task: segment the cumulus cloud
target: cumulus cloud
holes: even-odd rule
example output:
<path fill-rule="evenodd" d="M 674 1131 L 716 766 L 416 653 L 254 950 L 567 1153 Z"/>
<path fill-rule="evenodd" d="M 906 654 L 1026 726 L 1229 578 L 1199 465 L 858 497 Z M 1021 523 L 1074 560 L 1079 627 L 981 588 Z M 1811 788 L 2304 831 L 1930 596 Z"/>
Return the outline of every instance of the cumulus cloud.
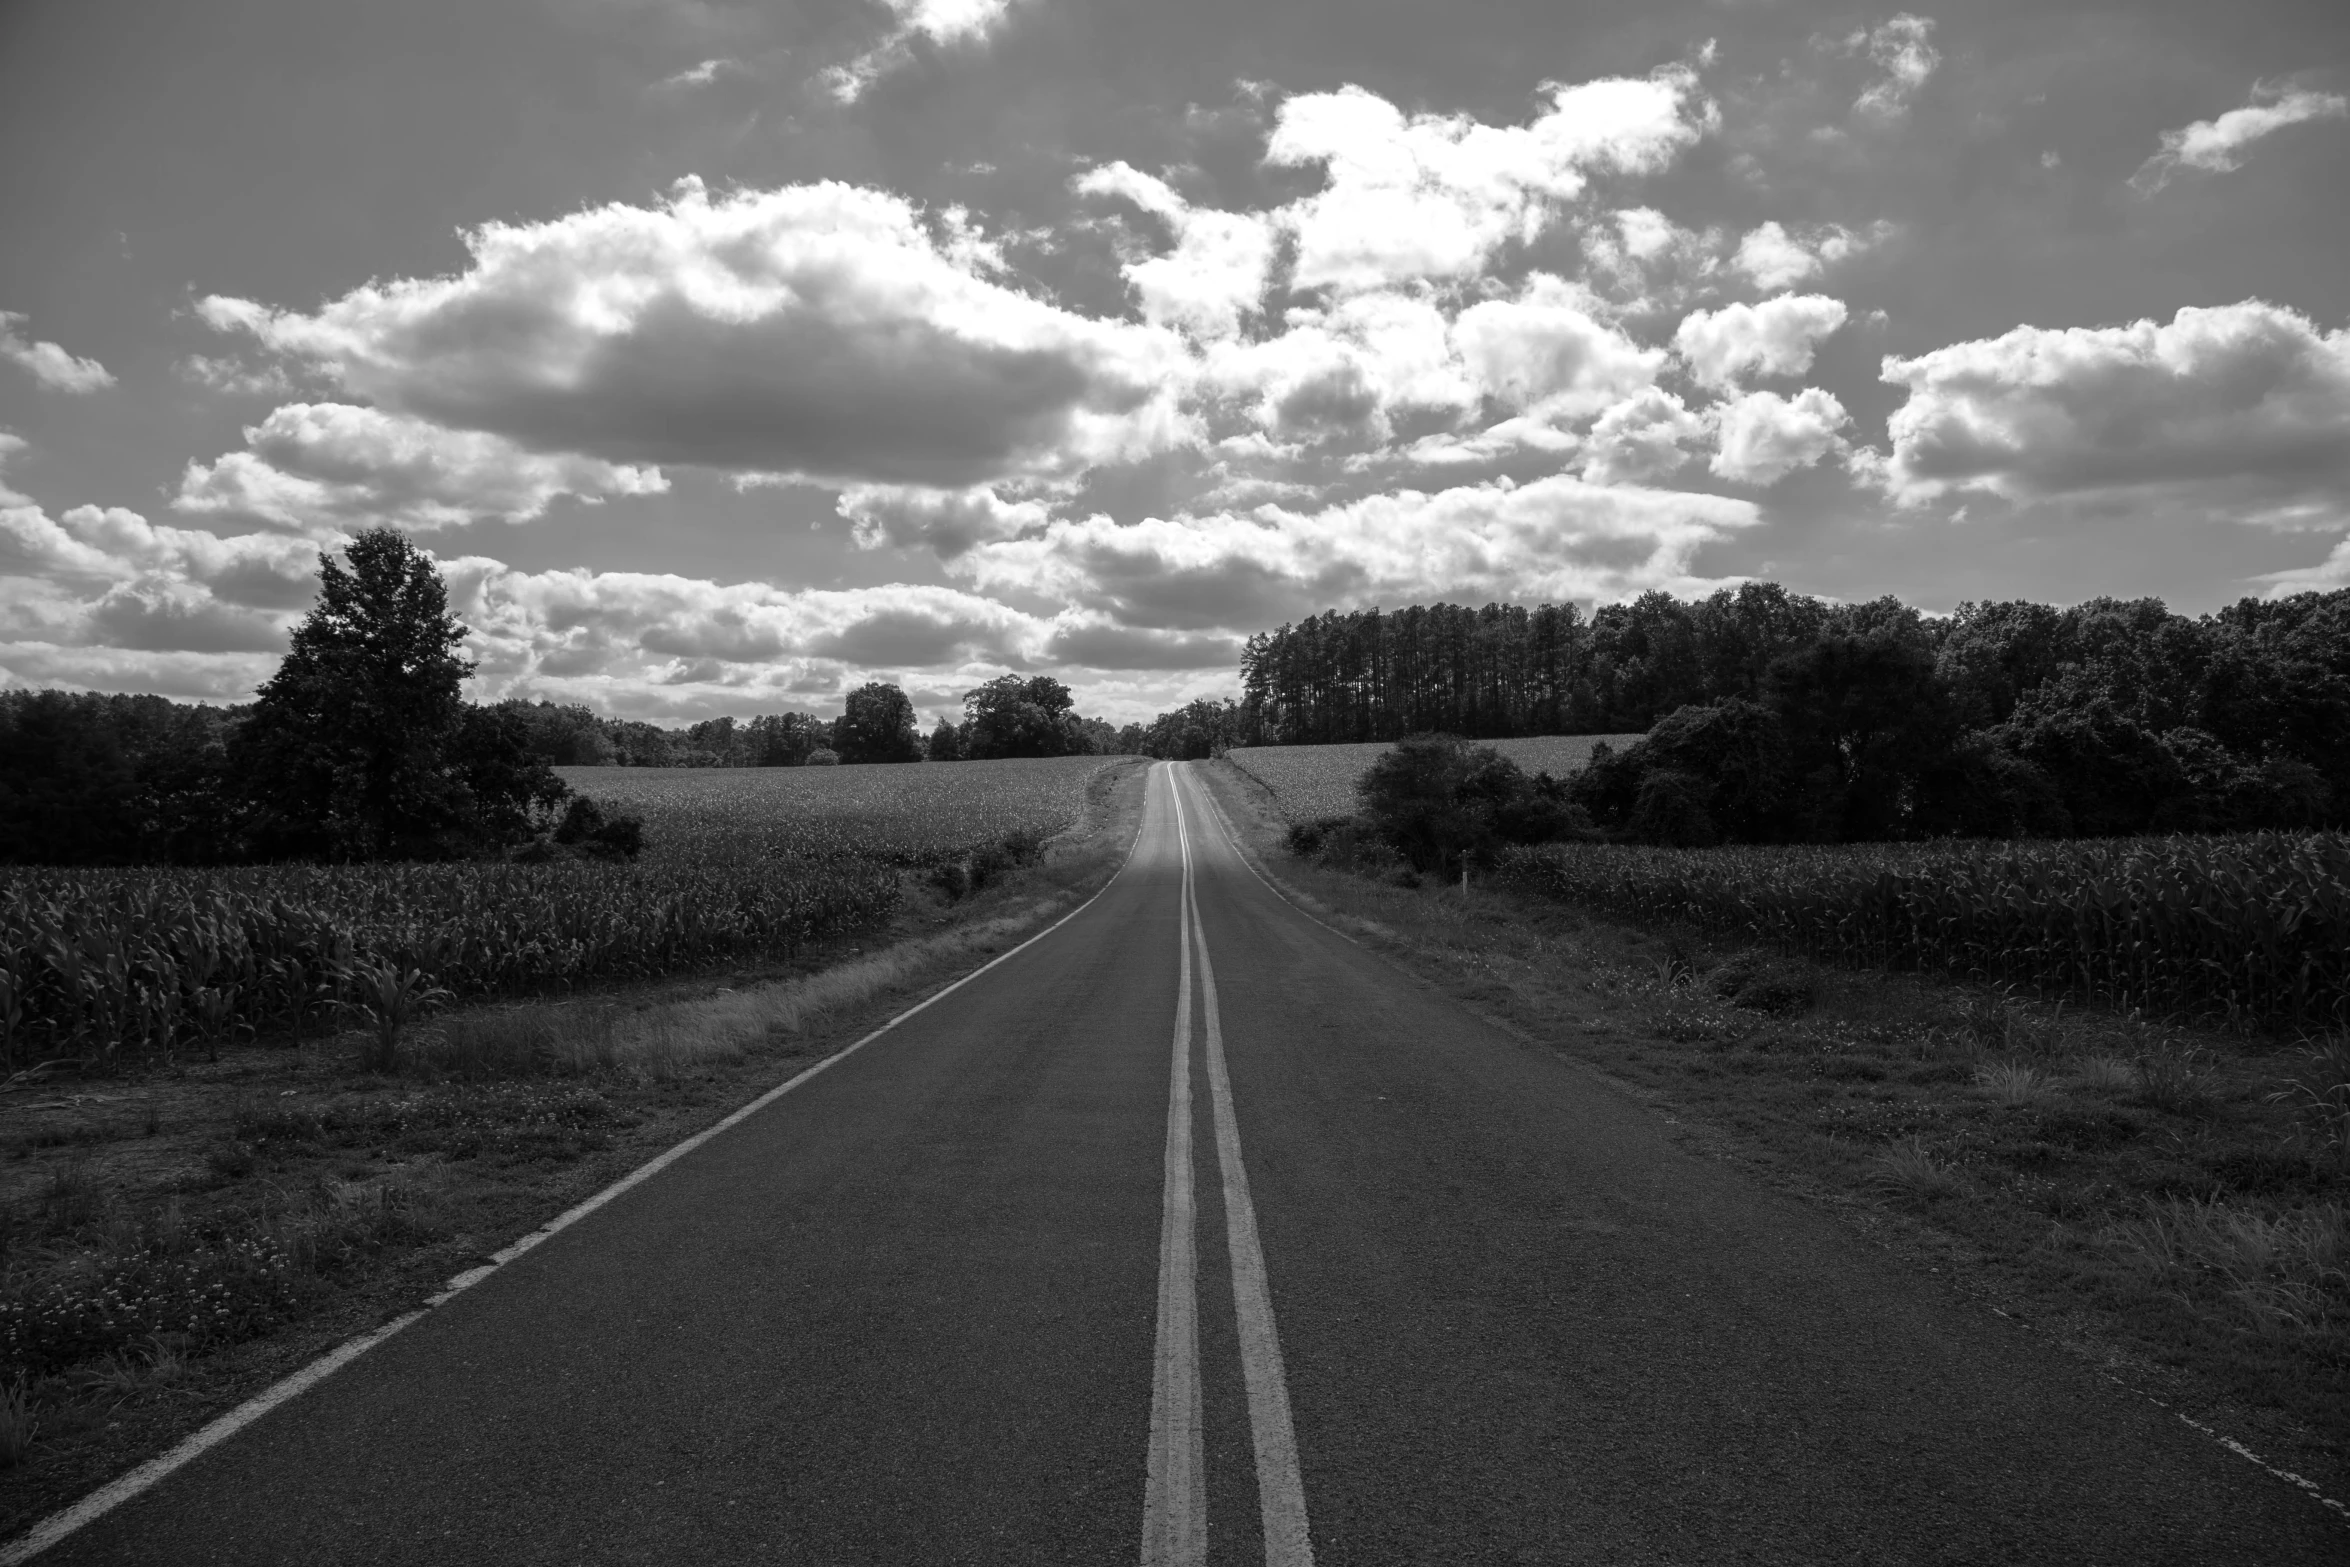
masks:
<path fill-rule="evenodd" d="M 1911 504 L 1958 490 L 1979 490 L 2017 499 L 2161 489 L 2250 520 L 2317 525 L 2350 519 L 2350 331 L 2325 332 L 2300 313 L 2256 300 L 2214 308 L 2181 308 L 2167 325 L 2148 319 L 2121 326 L 2053 330 L 2023 325 L 1995 339 L 1960 342 L 1917 357 L 1885 359 L 1883 379 L 1907 389 L 1907 401 L 1891 415 L 1883 484 L 1895 498 Z"/>
<path fill-rule="evenodd" d="M 1460 312 L 1453 331 L 1463 359 L 1483 392 L 1515 410 L 1537 409 L 1567 419 L 1587 418 L 1652 383 L 1665 358 L 1663 351 L 1639 347 L 1619 329 L 1594 318 L 1590 297 L 1577 286 L 1537 273 L 1523 284 L 1516 298 L 1487 300 Z"/>
<path fill-rule="evenodd" d="M 1712 472 L 1735 483 L 1766 486 L 1845 447 L 1840 431 L 1851 421 L 1836 397 L 1818 388 L 1806 388 L 1790 399 L 1768 391 L 1751 392 L 1708 411 L 1716 433 L 1717 451 L 1708 464 Z"/>
<path fill-rule="evenodd" d="M 1036 501 L 1007 502 L 986 486 L 956 491 L 907 486 L 854 486 L 840 494 L 836 511 L 854 524 L 855 538 L 861 547 L 927 548 L 943 558 L 952 558 L 983 542 L 1013 537 L 1048 521 L 1047 507 Z"/>
<path fill-rule="evenodd" d="M 1333 606 L 1447 597 L 1541 599 L 1626 596 L 1650 587 L 1686 584 L 1697 549 L 1760 520 L 1751 502 L 1713 495 L 1599 486 L 1560 474 L 1517 486 L 1503 480 L 1428 493 L 1407 490 L 1307 512 L 1266 505 L 1247 515 L 1222 514 L 1118 524 L 1105 517 L 1057 521 L 1037 535 L 974 549 L 955 567 L 984 591 L 1025 593 L 1101 615 L 1117 625 L 1186 633 L 1263 626 Z"/>
<path fill-rule="evenodd" d="M 536 518 L 558 495 L 574 495 L 591 504 L 610 496 L 662 493 L 669 485 L 659 469 L 619 465 L 577 455 L 532 453 L 497 435 L 445 429 L 416 418 L 351 405 L 298 403 L 282 406 L 244 432 L 250 449 L 186 467 L 174 505 L 182 511 L 248 516 L 294 528 L 317 529 L 381 522 L 426 529 L 487 519 L 515 522 Z"/>
<path fill-rule="evenodd" d="M 1810 368 L 1817 344 L 1843 326 L 1848 312 L 1840 301 L 1822 295 L 1782 295 L 1751 305 L 1736 302 L 1717 311 L 1697 311 L 1684 318 L 1675 331 L 1675 349 L 1698 383 L 1723 391 L 1733 389 L 1746 375 L 1799 376 Z"/>
<path fill-rule="evenodd" d="M 1685 448 L 1703 438 L 1707 427 L 1705 419 L 1687 408 L 1679 397 L 1653 386 L 1607 409 L 1594 423 L 1581 446 L 1581 477 L 1596 485 L 1650 484 L 1669 476 L 1688 459 Z"/>
<path fill-rule="evenodd" d="M 46 388 L 74 394 L 88 394 L 114 384 L 114 377 L 98 360 L 76 357 L 54 342 L 28 339 L 18 331 L 29 319 L 21 313 L 0 311 L 0 357 L 15 363 Z"/>
<path fill-rule="evenodd" d="M 1164 181 L 1119 162 L 1088 171 L 1073 183 L 1081 194 L 1124 198 L 1165 223 L 1175 235 L 1175 248 L 1167 254 L 1127 261 L 1122 269 L 1149 322 L 1179 328 L 1200 339 L 1227 339 L 1239 335 L 1244 317 L 1256 310 L 1266 287 L 1275 252 L 1276 228 L 1270 216 L 1196 208 Z"/>
<path fill-rule="evenodd" d="M 1175 409 L 1188 361 L 1180 337 L 1159 327 L 1081 317 L 975 274 L 944 251 L 911 204 L 894 195 L 831 182 L 713 197 L 691 179 L 659 206 L 607 205 L 538 224 L 487 224 L 467 236 L 471 264 L 456 276 L 368 284 L 305 314 L 215 295 L 199 303 L 205 320 L 319 369 L 359 400 L 447 427 L 499 435 L 530 451 L 578 453 L 615 465 L 701 464 L 729 471 L 781 472 L 832 483 L 911 483 L 951 487 L 1130 458 L 1190 437 Z"/>
<path fill-rule="evenodd" d="M 1358 86 L 1285 99 L 1264 153 L 1267 164 L 1322 168 L 1325 189 L 1284 209 L 1283 220 L 1297 238 L 1293 284 L 1300 289 L 1373 290 L 1419 280 L 1460 280 L 1479 274 L 1507 242 L 1532 240 L 1562 203 L 1580 195 L 1593 172 L 1652 173 L 1662 169 L 1716 121 L 1717 112 L 1686 67 L 1673 67 L 1644 79 L 1604 79 L 1571 86 L 1548 84 L 1549 107 L 1524 126 L 1489 126 L 1462 115 L 1410 114 Z"/>
<path fill-rule="evenodd" d="M 1215 345 L 1205 358 L 1200 384 L 1209 395 L 1243 401 L 1250 418 L 1274 441 L 1291 445 L 1333 443 L 1360 448 L 1388 441 L 1396 412 L 1410 409 L 1464 411 L 1478 395 L 1456 353 L 1444 313 L 1426 298 L 1383 292 L 1348 296 L 1325 308 L 1301 307 L 1287 312 L 1285 332 L 1266 339 Z"/>
<path fill-rule="evenodd" d="M 129 510 L 80 505 L 55 516 L 21 496 L 0 493 L 0 681 L 97 689 L 150 691 L 182 697 L 241 701 L 267 676 L 295 612 L 315 595 L 316 551 L 310 542 L 270 533 L 223 539 L 208 532 L 157 525 Z"/>
<path fill-rule="evenodd" d="M 1917 92 L 1931 76 L 1942 58 L 1931 42 L 1935 24 L 1932 19 L 1904 13 L 1896 16 L 1868 33 L 1854 33 L 1848 43 L 1856 52 L 1863 49 L 1884 74 L 1861 94 L 1852 107 L 1857 115 L 1882 121 L 1904 116 Z"/>
<path fill-rule="evenodd" d="M 1893 225 L 1882 222 L 1860 231 L 1833 224 L 1801 226 L 1793 231 L 1775 220 L 1758 225 L 1741 239 L 1731 265 L 1765 290 L 1785 289 L 1891 238 Z"/>
<path fill-rule="evenodd" d="M 2182 128 L 2162 132 L 2160 150 L 2147 160 L 2128 182 L 2142 195 L 2150 195 L 2164 187 L 2181 170 L 2217 173 L 2239 169 L 2251 144 L 2290 126 L 2314 120 L 2350 117 L 2350 98 L 2264 82 L 2255 84 L 2250 102 L 2210 120 L 2196 121 Z"/>

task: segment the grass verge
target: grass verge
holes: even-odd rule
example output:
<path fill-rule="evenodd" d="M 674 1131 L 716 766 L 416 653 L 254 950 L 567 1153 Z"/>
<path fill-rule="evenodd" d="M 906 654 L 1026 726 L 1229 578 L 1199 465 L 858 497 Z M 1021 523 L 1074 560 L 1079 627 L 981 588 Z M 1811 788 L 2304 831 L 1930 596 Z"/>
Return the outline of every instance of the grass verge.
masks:
<path fill-rule="evenodd" d="M 1661 1113 L 1681 1140 L 1836 1213 L 1855 1230 L 1951 1288 L 2062 1343 L 2099 1369 L 2229 1432 L 2338 1497 L 2350 1494 L 2350 1063 L 2341 1042 L 2220 1033 L 2133 1015 L 2047 1004 L 1995 988 L 1909 974 L 1827 968 L 1675 929 L 1642 929 L 1527 892 L 1418 882 L 1363 856 L 1332 865 L 1288 854 L 1285 822 L 1260 784 L 1223 763 L 1196 764 L 1254 861 L 1300 904 L 1513 1032 L 1580 1060 Z"/>
<path fill-rule="evenodd" d="M 1142 818 L 1143 767 L 1113 768 L 1096 781 L 1084 820 L 1057 838 L 953 879 L 909 871 L 902 908 L 889 926 L 782 963 L 543 1001 L 431 1012 L 405 1006 L 397 1029 L 356 1028 L 329 1039 L 251 1044 L 137 1075 L 0 1087 L 0 1538 L 157 1452 L 346 1337 L 415 1306 L 452 1275 L 877 1024 L 914 998 L 1036 930 L 1094 892 L 1121 864 Z"/>

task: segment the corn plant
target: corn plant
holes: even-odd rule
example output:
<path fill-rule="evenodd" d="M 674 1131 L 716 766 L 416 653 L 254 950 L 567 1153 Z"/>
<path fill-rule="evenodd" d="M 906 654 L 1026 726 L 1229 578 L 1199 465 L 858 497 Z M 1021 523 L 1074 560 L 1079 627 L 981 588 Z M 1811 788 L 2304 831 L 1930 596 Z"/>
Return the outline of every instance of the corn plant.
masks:
<path fill-rule="evenodd" d="M 1771 943 L 1822 961 L 1851 965 L 1934 970 L 2117 1007 L 2273 1026 L 2350 1022 L 2350 836 L 2271 834 L 2056 842 L 1754 847 L 1690 850 L 1571 844 L 1505 851 L 1500 875 L 1524 887 L 1643 922 L 1689 925 Z"/>

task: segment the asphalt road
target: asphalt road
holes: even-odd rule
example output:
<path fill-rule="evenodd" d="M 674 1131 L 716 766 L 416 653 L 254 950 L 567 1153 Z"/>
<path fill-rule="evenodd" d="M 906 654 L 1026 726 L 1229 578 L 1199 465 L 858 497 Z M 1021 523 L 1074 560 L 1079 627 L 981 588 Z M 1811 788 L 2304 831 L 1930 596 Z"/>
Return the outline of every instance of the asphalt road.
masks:
<path fill-rule="evenodd" d="M 1133 860 L 1079 917 L 519 1260 L 39 1558 L 70 1564 L 647 1563 L 2008 1563 L 2344 1563 L 2350 1531 L 2337 1516 L 2075 1362 L 1856 1244 L 1828 1220 L 1669 1143 L 1653 1116 L 1568 1061 L 1505 1036 L 1281 903 L 1239 859 L 1197 783 L 1161 766 Z"/>

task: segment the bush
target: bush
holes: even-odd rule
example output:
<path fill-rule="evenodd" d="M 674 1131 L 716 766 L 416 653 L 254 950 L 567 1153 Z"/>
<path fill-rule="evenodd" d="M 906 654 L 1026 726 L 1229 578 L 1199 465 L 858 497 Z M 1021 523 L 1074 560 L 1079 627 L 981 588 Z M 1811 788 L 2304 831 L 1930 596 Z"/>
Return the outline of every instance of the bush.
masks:
<path fill-rule="evenodd" d="M 606 816 L 596 801 L 584 796 L 574 796 L 551 836 L 553 844 L 584 858 L 611 861 L 634 859 L 645 847 L 642 819 L 628 815 Z M 526 858 L 560 857 L 541 854 Z"/>
<path fill-rule="evenodd" d="M 1549 842 L 1589 834 L 1590 819 L 1547 774 L 1532 779 L 1491 746 L 1474 746 L 1454 735 L 1425 734 L 1406 737 L 1365 771 L 1355 786 L 1369 832 L 1419 870 L 1443 870 L 1470 860 L 1487 864 L 1500 844 Z"/>
<path fill-rule="evenodd" d="M 808 753 L 803 764 L 807 766 L 822 767 L 837 766 L 841 764 L 841 759 L 838 753 L 827 747 L 820 746 Z"/>

